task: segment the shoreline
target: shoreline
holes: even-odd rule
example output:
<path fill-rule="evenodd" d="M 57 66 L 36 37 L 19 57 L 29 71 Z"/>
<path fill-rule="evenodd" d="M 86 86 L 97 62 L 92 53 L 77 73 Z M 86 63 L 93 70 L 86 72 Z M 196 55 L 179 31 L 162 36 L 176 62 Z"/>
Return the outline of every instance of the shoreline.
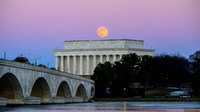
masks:
<path fill-rule="evenodd" d="M 200 102 L 200 99 L 125 99 L 127 98 L 123 99 L 115 99 L 109 98 L 111 99 L 107 98 L 106 99 L 104 98 L 99 98 L 97 99 L 93 99 L 88 101 L 91 102 L 170 102 L 168 103 L 173 102 Z"/>

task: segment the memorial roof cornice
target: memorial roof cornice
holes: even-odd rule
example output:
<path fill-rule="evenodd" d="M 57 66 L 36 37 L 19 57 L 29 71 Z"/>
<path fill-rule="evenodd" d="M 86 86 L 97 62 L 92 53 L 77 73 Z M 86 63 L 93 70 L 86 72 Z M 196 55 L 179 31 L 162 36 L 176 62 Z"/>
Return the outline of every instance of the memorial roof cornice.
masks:
<path fill-rule="evenodd" d="M 132 48 L 108 48 L 106 49 L 55 49 L 52 51 L 57 52 L 64 52 L 69 51 L 67 52 L 74 51 L 115 51 L 120 50 L 133 51 L 146 51 L 153 52 L 156 50 L 154 49 L 146 49 Z"/>
<path fill-rule="evenodd" d="M 106 39 L 102 40 L 98 39 L 100 40 L 67 40 L 63 42 L 85 42 L 98 41 L 137 41 L 144 42 L 144 40 L 140 40 L 130 39 Z"/>

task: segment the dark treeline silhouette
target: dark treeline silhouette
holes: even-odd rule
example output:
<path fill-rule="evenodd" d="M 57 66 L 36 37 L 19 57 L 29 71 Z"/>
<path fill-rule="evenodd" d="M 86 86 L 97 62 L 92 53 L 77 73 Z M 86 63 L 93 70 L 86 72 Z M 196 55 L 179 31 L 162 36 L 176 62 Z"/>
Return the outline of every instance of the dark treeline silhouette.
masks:
<path fill-rule="evenodd" d="M 96 67 L 93 74 L 92 78 L 95 82 L 96 89 L 96 97 L 131 97 L 139 95 L 144 97 L 148 87 L 149 88 L 158 88 L 175 87 L 179 87 L 184 84 L 192 85 L 192 89 L 194 90 L 193 94 L 198 95 L 200 94 L 200 51 L 198 51 L 191 55 L 189 59 L 179 55 L 173 55 L 163 54 L 152 57 L 150 56 L 137 56 L 135 53 L 131 54 L 123 55 L 121 60 L 117 61 L 112 64 L 110 62 L 106 62 L 103 64 L 99 63 Z"/>
<path fill-rule="evenodd" d="M 190 68 L 192 75 L 192 87 L 194 90 L 194 94 L 196 94 L 200 96 L 200 49 L 198 52 L 197 50 L 194 54 L 190 55 L 189 59 L 190 61 Z"/>
<path fill-rule="evenodd" d="M 14 61 L 24 63 L 29 63 L 28 58 L 24 57 L 16 57 L 14 60 Z"/>
<path fill-rule="evenodd" d="M 41 64 L 38 65 L 38 66 L 43 68 L 47 68 L 45 65 Z"/>
<path fill-rule="evenodd" d="M 14 60 L 14 61 L 24 63 L 31 64 L 28 59 L 29 58 L 23 57 L 19 56 L 21 57 L 16 57 Z M 37 65 L 38 67 L 47 68 L 46 65 L 42 64 Z M 52 68 L 49 69 L 54 69 L 54 70 L 56 69 L 52 67 Z M 33 63 L 32 65 L 34 65 Z"/>

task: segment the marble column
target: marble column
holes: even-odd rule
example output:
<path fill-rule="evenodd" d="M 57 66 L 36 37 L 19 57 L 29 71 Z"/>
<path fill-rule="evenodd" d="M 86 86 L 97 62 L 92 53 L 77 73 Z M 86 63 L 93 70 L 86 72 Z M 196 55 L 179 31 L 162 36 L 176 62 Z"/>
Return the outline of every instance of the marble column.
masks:
<path fill-rule="evenodd" d="M 76 56 L 73 56 L 73 73 L 76 74 Z"/>
<path fill-rule="evenodd" d="M 93 71 L 95 69 L 96 65 L 96 55 L 93 55 Z"/>
<path fill-rule="evenodd" d="M 107 61 L 110 61 L 109 55 L 106 55 L 107 59 Z"/>
<path fill-rule="evenodd" d="M 64 58 L 65 57 L 61 56 L 61 59 L 60 64 L 61 62 L 60 66 L 61 70 L 59 71 L 64 71 Z"/>
<path fill-rule="evenodd" d="M 67 72 L 67 56 L 64 56 L 64 72 Z"/>
<path fill-rule="evenodd" d="M 100 55 L 100 63 L 103 63 L 103 55 Z"/>
<path fill-rule="evenodd" d="M 86 74 L 89 75 L 89 55 L 87 55 L 86 58 Z"/>
<path fill-rule="evenodd" d="M 120 54 L 120 60 L 122 58 L 123 54 Z"/>
<path fill-rule="evenodd" d="M 82 67 L 83 63 L 83 56 L 80 55 L 80 75 L 83 75 L 83 65 Z"/>
<path fill-rule="evenodd" d="M 59 55 L 58 59 L 59 57 L 59 65 L 58 70 L 61 71 L 61 57 Z"/>
<path fill-rule="evenodd" d="M 116 60 L 116 55 L 113 55 L 113 62 L 117 61 Z"/>
<path fill-rule="evenodd" d="M 70 73 L 70 56 L 67 56 L 67 72 Z"/>
<path fill-rule="evenodd" d="M 58 56 L 55 56 L 55 69 L 58 70 Z"/>

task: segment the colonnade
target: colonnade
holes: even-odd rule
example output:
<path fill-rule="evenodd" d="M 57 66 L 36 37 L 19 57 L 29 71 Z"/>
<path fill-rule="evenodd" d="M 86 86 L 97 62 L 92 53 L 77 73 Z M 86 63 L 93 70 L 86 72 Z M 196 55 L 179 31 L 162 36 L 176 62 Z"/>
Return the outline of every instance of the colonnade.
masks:
<path fill-rule="evenodd" d="M 107 61 L 110 61 L 112 63 L 121 59 L 122 55 L 123 54 L 118 54 L 116 55 L 69 55 L 55 56 L 55 69 L 60 71 L 64 71 L 70 73 L 81 75 L 92 75 L 93 73 L 93 71 L 98 63 L 103 63 Z"/>

